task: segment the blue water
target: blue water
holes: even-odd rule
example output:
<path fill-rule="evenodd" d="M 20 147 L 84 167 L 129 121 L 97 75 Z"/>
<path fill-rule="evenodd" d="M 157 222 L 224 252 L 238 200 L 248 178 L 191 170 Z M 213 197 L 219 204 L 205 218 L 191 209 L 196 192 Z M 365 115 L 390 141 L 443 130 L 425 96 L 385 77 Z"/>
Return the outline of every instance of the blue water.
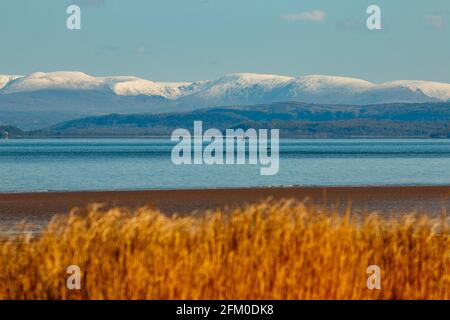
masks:
<path fill-rule="evenodd" d="M 311 186 L 355 185 L 450 185 L 450 140 L 281 140 L 279 173 L 274 176 L 260 176 L 259 166 L 251 165 L 188 165 L 176 166 L 172 164 L 170 154 L 173 144 L 169 139 L 43 139 L 41 140 L 0 140 L 0 192 L 47 191 L 114 190 L 203 188 L 269 186 L 290 186 L 294 185 Z"/>

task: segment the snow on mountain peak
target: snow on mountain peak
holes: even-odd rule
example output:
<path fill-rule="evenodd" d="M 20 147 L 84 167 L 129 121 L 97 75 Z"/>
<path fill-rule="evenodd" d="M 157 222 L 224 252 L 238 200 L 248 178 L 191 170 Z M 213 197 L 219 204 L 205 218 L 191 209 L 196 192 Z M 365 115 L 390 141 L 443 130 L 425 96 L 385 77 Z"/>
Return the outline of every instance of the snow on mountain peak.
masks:
<path fill-rule="evenodd" d="M 338 88 L 354 90 L 359 90 L 368 89 L 374 86 L 374 84 L 370 82 L 364 80 L 346 77 L 333 76 L 319 75 L 308 75 L 296 79 L 295 81 L 303 86 L 303 88 L 308 90 L 315 91 L 327 89 L 332 88 Z"/>
<path fill-rule="evenodd" d="M 431 98 L 435 98 L 444 101 L 450 100 L 450 84 L 446 83 L 425 81 L 415 80 L 399 80 L 385 83 L 380 85 L 380 87 L 403 87 L 415 92 L 421 92 L 427 96 Z"/>
<path fill-rule="evenodd" d="M 9 82 L 22 76 L 14 75 L 6 75 L 0 74 L 0 90 L 6 86 Z"/>
<path fill-rule="evenodd" d="M 277 89 L 283 86 L 294 78 L 290 77 L 266 74 L 244 73 L 232 73 L 217 79 L 208 81 L 204 81 L 196 84 L 195 88 L 191 85 L 192 94 L 186 96 L 186 100 L 201 99 L 203 104 L 215 104 L 238 103 L 249 103 L 258 102 L 270 95 L 272 91 Z"/>
<path fill-rule="evenodd" d="M 121 77 L 113 77 L 103 78 L 105 82 L 114 93 L 118 95 L 127 96 L 147 95 L 148 96 L 160 96 L 169 99 L 175 99 L 183 95 L 183 89 L 191 83 L 165 82 L 155 82 L 135 77 L 119 76 Z"/>
<path fill-rule="evenodd" d="M 243 73 L 232 73 L 224 76 L 215 80 L 209 81 L 207 85 L 212 86 L 226 85 L 231 87 L 232 86 L 239 86 L 246 87 L 256 85 L 264 86 L 268 88 L 284 84 L 289 81 L 293 79 L 292 77 L 283 76 L 267 74 Z"/>
<path fill-rule="evenodd" d="M 102 84 L 100 81 L 93 77 L 81 72 L 61 71 L 63 72 L 48 72 L 50 73 L 39 72 L 33 73 L 27 76 L 17 78 L 11 81 L 1 90 L 6 93 L 11 93 L 44 90 L 57 89 L 76 90 L 90 90 L 99 88 Z"/>
<path fill-rule="evenodd" d="M 0 76 L 0 89 L 3 88 L 2 92 L 7 94 L 21 92 L 25 92 L 45 90 L 108 90 L 118 95 L 131 96 L 139 95 L 160 96 L 170 99 L 174 99 L 181 95 L 181 89 L 179 88 L 190 84 L 182 83 L 158 83 L 130 76 L 100 77 L 94 77 L 81 72 L 66 71 L 60 72 L 51 72 L 47 73 L 41 72 L 36 72 L 24 77 L 17 77 L 10 79 L 5 76 Z"/>

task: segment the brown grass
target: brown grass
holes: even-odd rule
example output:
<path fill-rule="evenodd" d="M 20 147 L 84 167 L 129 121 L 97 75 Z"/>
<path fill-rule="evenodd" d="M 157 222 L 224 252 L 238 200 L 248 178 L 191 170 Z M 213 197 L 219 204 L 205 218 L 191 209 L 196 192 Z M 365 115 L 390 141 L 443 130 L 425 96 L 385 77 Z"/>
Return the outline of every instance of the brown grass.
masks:
<path fill-rule="evenodd" d="M 152 209 L 141 209 L 135 212 L 118 208 L 105 211 L 95 206 L 87 210 L 74 210 L 70 215 L 55 218 L 41 236 L 16 238 L 0 243 L 0 299 L 450 299 L 450 233 L 444 216 L 434 220 L 425 216 L 405 215 L 398 217 L 383 218 L 376 215 L 340 215 L 289 201 L 279 203 L 266 202 L 239 209 L 230 214 L 213 212 L 187 217 L 168 217 Z M 77 264 L 82 270 L 82 290 L 71 290 L 66 288 L 67 266 Z M 369 265 L 378 265 L 381 269 L 381 290 L 369 290 L 366 285 L 368 275 L 365 271 Z"/>

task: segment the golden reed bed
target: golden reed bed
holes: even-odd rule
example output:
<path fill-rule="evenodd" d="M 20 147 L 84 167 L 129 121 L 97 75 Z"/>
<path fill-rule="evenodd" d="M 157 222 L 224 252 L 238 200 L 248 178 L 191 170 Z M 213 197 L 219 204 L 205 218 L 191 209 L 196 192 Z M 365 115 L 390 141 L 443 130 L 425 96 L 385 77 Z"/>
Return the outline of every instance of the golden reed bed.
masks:
<path fill-rule="evenodd" d="M 96 205 L 87 210 L 75 210 L 68 216 L 55 218 L 41 236 L 16 238 L 0 243 L 0 299 L 450 299 L 450 231 L 444 215 L 439 219 L 411 215 L 385 218 L 374 215 L 351 215 L 350 210 L 343 215 L 288 201 L 260 203 L 237 210 L 232 213 L 213 212 L 187 217 L 168 217 L 150 208 L 133 212 L 118 208 L 105 211 Z M 69 290 L 66 286 L 68 265 L 78 265 L 82 273 L 80 290 Z M 378 265 L 381 269 L 381 289 L 369 290 L 366 285 L 368 265 Z"/>

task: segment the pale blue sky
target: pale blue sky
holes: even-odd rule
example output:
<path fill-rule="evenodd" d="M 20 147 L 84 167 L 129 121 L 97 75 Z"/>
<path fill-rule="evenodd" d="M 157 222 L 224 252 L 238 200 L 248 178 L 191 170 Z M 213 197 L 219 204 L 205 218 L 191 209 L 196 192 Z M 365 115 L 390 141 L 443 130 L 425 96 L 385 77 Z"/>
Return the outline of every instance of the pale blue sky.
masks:
<path fill-rule="evenodd" d="M 0 74 L 26 74 L 36 71 L 77 70 L 94 75 L 133 75 L 157 81 L 189 81 L 214 78 L 227 73 L 242 72 L 272 73 L 294 76 L 313 74 L 326 74 L 356 77 L 377 82 L 400 79 L 419 79 L 450 82 L 450 0 L 338 0 L 78 0 L 1 0 L 0 8 Z M 370 32 L 365 29 L 366 9 L 371 4 L 377 4 L 382 8 L 383 31 Z M 77 2 L 82 8 L 82 31 L 70 31 L 66 29 L 66 6 Z M 318 19 L 293 21 L 282 18 L 287 15 L 313 11 L 322 11 Z"/>

